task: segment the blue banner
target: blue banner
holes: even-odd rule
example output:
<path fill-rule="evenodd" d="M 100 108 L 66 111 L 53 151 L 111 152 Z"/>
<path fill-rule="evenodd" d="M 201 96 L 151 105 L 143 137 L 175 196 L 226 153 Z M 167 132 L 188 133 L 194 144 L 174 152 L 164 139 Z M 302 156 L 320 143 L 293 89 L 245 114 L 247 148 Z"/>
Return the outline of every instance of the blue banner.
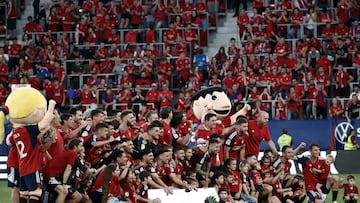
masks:
<path fill-rule="evenodd" d="M 349 135 L 350 131 L 350 130 L 354 129 L 355 131 L 357 143 L 359 143 L 360 141 L 360 120 L 354 119 L 352 119 L 351 123 L 348 123 L 347 120 L 334 120 L 332 121 L 333 129 L 333 135 L 336 149 L 344 149 L 344 142 L 345 138 Z"/>
<path fill-rule="evenodd" d="M 322 150 L 330 149 L 332 141 L 332 125 L 331 120 L 289 120 L 291 121 L 284 120 L 273 120 L 268 122 L 271 137 L 280 152 L 277 140 L 282 135 L 282 131 L 285 127 L 288 131 L 288 135 L 292 136 L 293 141 L 293 145 L 296 146 L 302 142 L 305 142 L 308 146 L 312 143 L 319 144 Z M 261 150 L 268 149 L 267 143 L 262 141 L 261 146 Z"/>

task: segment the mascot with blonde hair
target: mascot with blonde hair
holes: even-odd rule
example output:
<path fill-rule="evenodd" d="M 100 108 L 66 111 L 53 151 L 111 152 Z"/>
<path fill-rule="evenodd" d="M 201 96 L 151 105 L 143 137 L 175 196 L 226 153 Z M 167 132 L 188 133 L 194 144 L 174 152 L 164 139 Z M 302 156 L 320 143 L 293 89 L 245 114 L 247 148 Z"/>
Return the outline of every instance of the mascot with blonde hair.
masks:
<path fill-rule="evenodd" d="M 3 108 L 0 110 L 0 141 L 2 142 L 4 138 L 4 120 L 6 115 L 12 125 L 13 130 L 6 138 L 6 143 L 11 146 L 12 146 L 8 158 L 11 163 L 13 163 L 14 168 L 11 167 L 9 171 L 9 186 L 13 188 L 12 193 L 12 202 L 27 202 L 31 203 L 40 202 L 40 198 L 42 193 L 39 171 L 41 168 L 43 153 L 40 149 L 41 144 L 44 141 L 43 136 L 49 129 L 50 124 L 54 117 L 54 110 L 56 102 L 51 99 L 47 110 L 47 102 L 44 96 L 36 89 L 29 87 L 21 87 L 12 92 L 8 97 Z M 19 165 L 17 170 L 15 165 Z M 10 182 L 11 178 L 13 182 Z"/>

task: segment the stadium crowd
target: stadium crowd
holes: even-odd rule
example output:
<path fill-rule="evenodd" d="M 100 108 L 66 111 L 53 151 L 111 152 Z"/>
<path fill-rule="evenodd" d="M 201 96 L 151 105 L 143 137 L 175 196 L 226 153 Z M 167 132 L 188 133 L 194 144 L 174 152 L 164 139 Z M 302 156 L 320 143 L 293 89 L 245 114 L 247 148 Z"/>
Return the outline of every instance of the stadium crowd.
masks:
<path fill-rule="evenodd" d="M 359 86 L 350 94 L 351 82 L 358 82 L 359 55 L 357 45 L 360 29 L 358 22 L 358 1 L 282 1 L 267 5 L 261 0 L 254 0 L 253 15 L 248 16 L 245 8 L 235 11 L 239 28 L 239 41 L 232 37 L 228 47 L 220 47 L 218 53 L 210 59 L 199 47 L 201 43 L 200 36 L 211 24 L 216 24 L 213 15 L 225 6 L 212 1 L 155 2 L 139 1 L 99 1 L 87 0 L 75 2 L 61 0 L 43 5 L 34 16 L 30 16 L 24 30 L 23 39 L 16 39 L 13 31 L 16 26 L 16 14 L 12 0 L 7 0 L 9 39 L 4 41 L 0 59 L 0 102 L 4 102 L 10 90 L 10 84 L 29 84 L 57 102 L 57 110 L 49 132 L 38 148 L 45 157 L 41 164 L 43 181 L 34 184 L 35 194 L 18 193 L 21 188 L 16 179 L 9 181 L 9 186 L 13 188 L 12 198 L 35 202 L 119 202 L 161 202 L 157 199 L 148 200 L 147 193 L 148 188 L 160 188 L 171 195 L 173 188 L 194 189 L 201 187 L 215 187 L 223 202 L 303 202 L 306 196 L 313 202 L 322 202 L 326 194 L 332 191 L 332 201 L 336 202 L 339 188 L 345 188 L 344 202 L 357 202 L 358 192 L 351 175 L 343 185 L 341 178 L 329 174 L 330 164 L 335 161 L 330 155 L 324 160 L 319 157 L 319 145 L 313 144 L 309 149 L 311 156 L 298 158 L 295 154 L 304 148 L 303 142 L 296 150 L 287 145 L 283 147 L 281 157 L 273 146 L 266 125 L 268 119 L 305 119 L 341 118 L 354 119 L 360 117 Z M 201 123 L 194 115 L 191 108 L 191 96 L 203 86 L 218 86 L 225 88 L 236 109 L 245 101 L 254 103 L 248 118 L 240 116 L 226 134 L 216 123 L 216 114 L 207 114 Z M 265 139 L 271 148 L 258 162 L 256 149 L 246 136 L 255 125 L 258 129 L 259 141 Z M 291 178 L 289 171 L 292 159 L 303 165 L 303 174 Z M 8 164 L 10 174 L 16 173 L 17 161 L 16 148 L 12 146 Z M 187 147 L 192 133 L 195 133 L 196 147 Z M 327 102 L 327 98 L 333 99 L 331 106 Z M 235 0 L 233 4 L 238 6 L 239 0 Z M 11 145 L 11 135 L 8 141 Z"/>

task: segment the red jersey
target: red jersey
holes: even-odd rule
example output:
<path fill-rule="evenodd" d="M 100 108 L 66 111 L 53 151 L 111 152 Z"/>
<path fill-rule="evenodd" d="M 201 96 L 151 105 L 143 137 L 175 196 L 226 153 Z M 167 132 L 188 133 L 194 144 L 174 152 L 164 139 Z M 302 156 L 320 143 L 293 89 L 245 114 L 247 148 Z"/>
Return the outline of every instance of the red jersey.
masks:
<path fill-rule="evenodd" d="M 131 200 L 130 201 L 135 203 L 136 202 L 135 198 L 136 194 L 136 191 L 134 183 L 128 182 L 127 182 L 123 184 L 122 187 L 124 195 L 124 196 L 127 200 Z"/>
<path fill-rule="evenodd" d="M 17 149 L 14 144 L 14 146 L 11 147 L 9 152 L 7 161 L 6 163 L 8 168 L 17 168 L 18 170 L 19 166 L 19 154 Z"/>
<path fill-rule="evenodd" d="M 186 58 L 181 58 L 177 59 L 176 63 L 176 67 L 179 72 L 180 77 L 181 77 L 186 80 L 189 78 L 190 72 L 190 65 L 191 63 L 189 58 L 185 57 Z"/>
<path fill-rule="evenodd" d="M 262 180 L 261 173 L 259 171 L 255 170 L 254 170 L 250 172 L 250 179 L 253 180 L 254 185 L 260 185 L 262 184 Z"/>
<path fill-rule="evenodd" d="M 273 167 L 277 169 L 278 168 L 281 166 L 285 167 L 284 168 L 284 175 L 287 176 L 285 175 L 290 175 L 290 169 L 292 165 L 290 161 L 286 161 L 286 163 L 282 163 L 281 158 L 281 156 L 273 162 Z"/>
<path fill-rule="evenodd" d="M 41 169 L 42 157 L 41 153 L 39 149 L 39 143 L 37 137 L 40 133 L 38 125 L 30 125 L 14 129 L 10 138 L 10 143 L 16 145 L 19 155 L 19 171 L 20 177 L 33 173 Z"/>
<path fill-rule="evenodd" d="M 324 163 L 321 169 L 322 172 L 318 175 L 320 176 L 318 177 L 319 181 L 326 181 L 326 180 L 330 173 L 330 165 L 326 164 L 324 160 Z"/>
<path fill-rule="evenodd" d="M 7 8 L 8 12 L 10 11 L 9 17 L 8 15 L 7 18 L 12 19 L 17 18 L 17 16 L 15 4 L 13 0 L 9 2 L 7 2 Z"/>
<path fill-rule="evenodd" d="M 161 99 L 160 103 L 161 107 L 172 106 L 172 103 L 173 95 L 172 91 L 168 90 L 169 91 L 161 91 L 159 95 Z"/>
<path fill-rule="evenodd" d="M 162 124 L 164 125 L 163 130 L 164 131 L 162 136 L 160 136 L 159 143 L 164 144 L 172 145 L 173 137 L 172 133 L 171 126 L 163 120 L 161 120 Z"/>
<path fill-rule="evenodd" d="M 245 154 L 254 154 L 257 156 L 260 150 L 260 143 L 265 139 L 266 141 L 270 141 L 271 139 L 269 131 L 268 126 L 264 125 L 264 126 L 259 127 L 256 120 L 250 120 L 248 123 L 248 131 L 249 137 L 245 141 L 246 146 L 245 150 Z"/>
<path fill-rule="evenodd" d="M 63 87 L 59 86 L 60 87 L 55 88 L 57 87 L 53 87 L 53 98 L 56 102 L 58 104 L 62 104 L 64 97 L 64 91 Z"/>
<path fill-rule="evenodd" d="M 145 199 L 148 199 L 148 191 L 149 187 L 147 185 L 141 184 L 140 184 L 137 190 L 137 194 L 141 197 Z M 147 203 L 147 202 L 139 200 L 137 200 L 136 203 Z"/>
<path fill-rule="evenodd" d="M 43 171 L 44 177 L 50 178 L 51 177 L 56 177 L 61 176 L 64 172 L 68 164 L 69 165 L 74 166 L 76 160 L 78 156 L 77 152 L 73 150 L 66 150 L 58 154 L 52 159 L 51 164 L 48 164 L 44 167 L 49 169 Z"/>
<path fill-rule="evenodd" d="M 342 186 L 344 189 L 344 196 L 347 196 L 351 194 L 359 194 L 358 189 L 359 188 L 355 185 L 351 186 L 347 183 L 343 184 Z"/>
<path fill-rule="evenodd" d="M 110 178 L 109 185 L 109 196 L 115 197 L 119 197 L 121 193 L 120 178 L 120 177 L 115 175 Z"/>
<path fill-rule="evenodd" d="M 206 128 L 204 124 L 202 124 L 197 128 L 195 136 L 196 141 L 201 138 L 202 139 L 207 140 L 205 141 L 209 141 L 210 139 L 210 135 L 215 134 L 220 134 L 221 136 L 222 130 L 222 129 L 217 126 L 213 129 L 210 129 Z"/>
<path fill-rule="evenodd" d="M 178 175 L 182 176 L 183 175 L 184 167 L 182 163 L 180 161 L 174 168 L 174 172 L 177 176 Z"/>
<path fill-rule="evenodd" d="M 244 146 L 245 148 L 245 140 L 247 137 L 247 135 L 237 135 L 239 134 L 235 131 L 227 136 L 224 144 L 225 146 L 230 148 L 229 153 L 229 157 L 235 158 L 236 160 L 240 160 L 240 151 Z"/>
<path fill-rule="evenodd" d="M 310 157 L 305 156 L 300 158 L 299 157 L 298 161 L 301 165 L 302 164 L 304 180 L 305 180 L 305 186 L 306 192 L 313 191 L 311 190 L 316 190 L 316 186 L 318 182 L 318 175 L 312 172 L 312 170 L 313 168 L 320 169 L 322 168 L 324 160 L 317 159 L 314 161 L 311 160 Z"/>
<path fill-rule="evenodd" d="M 232 171 L 233 176 L 233 180 L 231 184 L 230 185 L 230 191 L 231 193 L 235 193 L 239 192 L 239 187 L 242 183 L 240 175 L 241 174 L 237 171 Z"/>
<path fill-rule="evenodd" d="M 172 168 L 166 165 L 162 166 L 164 167 L 158 167 L 157 165 L 156 170 L 156 172 L 161 180 L 167 185 L 169 186 L 172 185 L 172 180 L 170 179 L 170 175 L 174 172 Z M 156 166 L 156 163 L 155 164 Z"/>
<path fill-rule="evenodd" d="M 340 119 L 344 116 L 341 114 L 336 114 L 336 112 L 339 112 L 343 110 L 343 108 L 341 104 L 337 104 L 339 105 L 331 105 L 329 109 L 329 113 L 332 115 L 334 115 L 334 118 L 336 119 Z"/>

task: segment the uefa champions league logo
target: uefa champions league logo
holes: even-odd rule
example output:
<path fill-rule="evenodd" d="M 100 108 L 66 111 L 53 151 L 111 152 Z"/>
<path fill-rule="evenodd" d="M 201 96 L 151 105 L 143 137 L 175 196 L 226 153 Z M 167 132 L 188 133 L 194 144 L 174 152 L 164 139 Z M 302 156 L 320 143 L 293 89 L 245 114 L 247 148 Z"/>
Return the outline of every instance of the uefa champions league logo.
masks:
<path fill-rule="evenodd" d="M 351 129 L 355 129 L 354 128 L 350 123 L 346 122 L 342 122 L 338 124 L 335 129 L 335 137 L 337 141 L 338 142 L 342 144 L 344 144 L 344 140 L 350 132 Z"/>

